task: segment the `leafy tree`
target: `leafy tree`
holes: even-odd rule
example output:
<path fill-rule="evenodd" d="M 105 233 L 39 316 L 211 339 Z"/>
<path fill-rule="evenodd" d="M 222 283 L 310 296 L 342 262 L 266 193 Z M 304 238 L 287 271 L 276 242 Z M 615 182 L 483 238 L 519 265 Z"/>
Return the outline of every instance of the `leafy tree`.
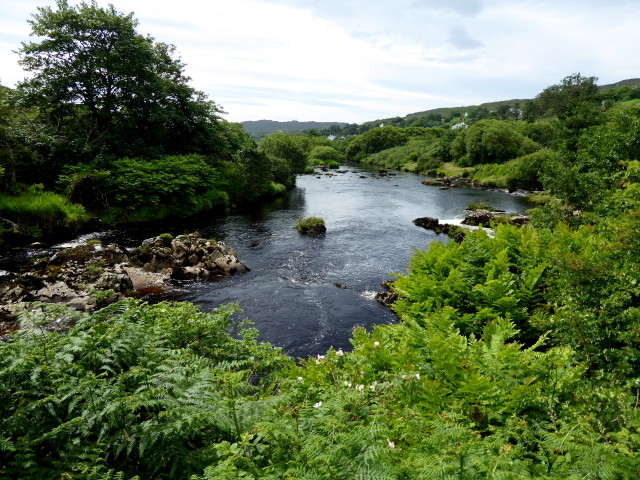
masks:
<path fill-rule="evenodd" d="M 407 130 L 392 126 L 374 128 L 354 138 L 347 147 L 345 152 L 348 159 L 354 161 L 360 161 L 369 155 L 379 152 L 386 149 L 404 144 L 409 136 Z"/>
<path fill-rule="evenodd" d="M 538 110 L 542 116 L 554 116 L 562 120 L 576 113 L 575 110 L 580 103 L 599 104 L 600 98 L 598 90 L 596 77 L 585 77 L 578 73 L 566 77 L 558 84 L 548 87 L 535 97 Z"/>
<path fill-rule="evenodd" d="M 517 131 L 511 122 L 491 119 L 479 121 L 467 129 L 463 130 L 451 144 L 451 153 L 460 165 L 465 166 L 487 163 L 501 163 L 527 153 L 531 153 L 539 148 L 537 144 Z"/>
<path fill-rule="evenodd" d="M 14 194 L 21 189 L 21 184 L 32 183 L 43 183 L 49 176 L 50 172 L 38 151 L 37 145 L 42 141 L 47 141 L 46 136 L 42 135 L 42 128 L 33 120 L 34 112 L 25 110 L 16 104 L 19 96 L 15 90 L 0 86 L 0 167 L 4 171 L 0 178 L 0 189 Z"/>
<path fill-rule="evenodd" d="M 218 130 L 218 108 L 201 93 L 188 86 L 189 78 L 183 74 L 184 65 L 174 58 L 175 46 L 155 42 L 153 38 L 136 33 L 137 22 L 131 14 L 125 15 L 116 11 L 114 7 L 100 8 L 95 1 L 72 6 L 65 0 L 57 0 L 56 10 L 42 6 L 29 22 L 33 32 L 41 40 L 22 44 L 20 64 L 34 76 L 19 85 L 27 104 L 36 106 L 54 134 L 65 139 L 58 144 L 56 154 L 68 156 L 72 162 L 104 152 L 122 156 L 184 152 L 218 153 L 224 143 Z"/>
<path fill-rule="evenodd" d="M 307 156 L 304 150 L 296 138 L 282 132 L 276 132 L 265 137 L 262 141 L 259 146 L 260 151 L 265 154 L 271 163 L 274 180 L 279 183 L 289 186 L 293 186 L 295 175 L 303 172 L 307 164 Z"/>
<path fill-rule="evenodd" d="M 564 145 L 542 171 L 543 185 L 560 198 L 579 209 L 592 208 L 602 202 L 609 194 L 609 190 L 617 180 L 615 175 L 624 168 L 626 162 L 640 158 L 640 114 L 638 110 L 618 110 L 610 113 L 607 124 L 597 125 L 583 130 L 573 149 L 568 145 Z"/>

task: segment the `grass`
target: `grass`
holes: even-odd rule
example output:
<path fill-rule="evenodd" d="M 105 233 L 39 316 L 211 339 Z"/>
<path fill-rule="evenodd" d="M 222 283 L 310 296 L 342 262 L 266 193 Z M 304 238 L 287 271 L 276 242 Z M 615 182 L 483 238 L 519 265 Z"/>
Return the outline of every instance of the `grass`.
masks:
<path fill-rule="evenodd" d="M 466 209 L 472 211 L 482 210 L 493 211 L 494 207 L 484 202 L 472 202 L 468 204 Z"/>
<path fill-rule="evenodd" d="M 65 196 L 33 188 L 21 195 L 15 196 L 0 194 L 0 215 L 5 217 L 17 223 L 36 224 L 42 224 L 72 226 L 82 223 L 89 218 L 83 206 L 70 202 Z"/>
<path fill-rule="evenodd" d="M 476 169 L 469 167 L 461 167 L 457 166 L 450 162 L 446 162 L 436 169 L 437 174 L 440 176 L 463 177 L 466 177 Z"/>
<path fill-rule="evenodd" d="M 299 219 L 297 224 L 295 228 L 302 234 L 314 234 L 322 233 L 326 232 L 326 228 L 325 223 L 323 219 L 319 217 L 315 217 L 311 217 L 303 218 Z"/>
<path fill-rule="evenodd" d="M 534 192 L 527 195 L 525 197 L 526 200 L 531 203 L 538 206 L 547 204 L 555 198 L 548 192 L 544 191 L 542 192 Z"/>
<path fill-rule="evenodd" d="M 90 218 L 83 206 L 70 202 L 66 197 L 50 192 L 44 192 L 40 186 L 33 186 L 26 192 L 17 196 L 0 194 L 0 246 L 7 244 L 20 244 L 35 240 L 41 240 L 54 232 L 58 232 L 62 229 L 76 230 Z"/>

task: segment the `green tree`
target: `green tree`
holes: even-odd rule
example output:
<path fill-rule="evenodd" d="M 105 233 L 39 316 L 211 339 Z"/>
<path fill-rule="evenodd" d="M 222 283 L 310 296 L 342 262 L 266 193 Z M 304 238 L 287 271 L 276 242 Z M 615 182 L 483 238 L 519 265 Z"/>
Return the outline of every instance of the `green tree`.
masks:
<path fill-rule="evenodd" d="M 345 151 L 346 155 L 349 160 L 360 161 L 370 155 L 386 149 L 398 146 L 404 144 L 408 138 L 409 130 L 392 126 L 374 128 L 356 137 L 350 142 Z"/>
<path fill-rule="evenodd" d="M 584 102 L 592 104 L 599 104 L 600 98 L 596 82 L 598 77 L 585 77 L 578 73 L 565 77 L 559 84 L 548 87 L 536 97 L 536 101 L 541 116 L 555 116 L 562 120 L 574 114 L 577 106 Z"/>
<path fill-rule="evenodd" d="M 467 129 L 462 131 L 452 143 L 450 152 L 460 165 L 465 166 L 488 163 L 501 163 L 527 153 L 531 153 L 539 148 L 537 144 L 517 131 L 511 122 L 491 119 L 486 119 L 478 122 Z"/>
<path fill-rule="evenodd" d="M 20 84 L 27 103 L 38 107 L 43 118 L 60 139 L 57 153 L 76 161 L 101 152 L 119 155 L 150 155 L 191 152 L 206 153 L 218 152 L 224 144 L 220 134 L 217 114 L 221 111 L 201 93 L 188 86 L 189 78 L 183 74 L 184 64 L 174 58 L 175 46 L 155 42 L 153 38 L 136 33 L 137 22 L 132 15 L 119 13 L 114 6 L 100 8 L 95 1 L 72 6 L 65 0 L 57 0 L 56 10 L 42 6 L 29 22 L 39 41 L 22 43 L 20 64 L 34 76 Z"/>
<path fill-rule="evenodd" d="M 304 150 L 298 141 L 293 137 L 285 133 L 280 132 L 276 132 L 265 137 L 259 146 L 260 151 L 268 158 L 271 163 L 274 180 L 277 182 L 287 186 L 293 186 L 295 177 L 295 174 L 302 173 L 307 165 L 307 156 Z"/>

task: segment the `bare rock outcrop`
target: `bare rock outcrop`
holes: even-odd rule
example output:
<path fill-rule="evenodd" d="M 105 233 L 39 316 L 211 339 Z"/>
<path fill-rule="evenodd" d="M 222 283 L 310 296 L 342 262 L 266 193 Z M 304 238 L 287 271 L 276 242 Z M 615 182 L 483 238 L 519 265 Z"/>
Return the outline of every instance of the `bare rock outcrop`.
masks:
<path fill-rule="evenodd" d="M 247 267 L 238 260 L 231 248 L 222 242 L 204 238 L 197 234 L 176 236 L 164 235 L 145 240 L 140 247 L 130 250 L 117 245 L 103 245 L 99 243 L 88 243 L 63 250 L 48 258 L 41 258 L 19 272 L 5 277 L 0 287 L 0 322 L 15 320 L 18 310 L 30 302 L 43 302 L 67 305 L 82 311 L 88 311 L 128 297 L 137 297 L 153 293 L 160 293 L 171 288 L 171 280 L 199 280 L 206 281 L 248 271 Z"/>

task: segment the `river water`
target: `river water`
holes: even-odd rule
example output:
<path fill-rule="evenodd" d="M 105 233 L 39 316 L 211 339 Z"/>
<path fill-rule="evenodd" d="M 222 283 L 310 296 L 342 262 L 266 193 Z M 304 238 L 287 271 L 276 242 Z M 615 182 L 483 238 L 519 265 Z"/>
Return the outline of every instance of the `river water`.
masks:
<path fill-rule="evenodd" d="M 391 176 L 377 176 L 377 169 L 347 166 L 348 173 L 325 174 L 301 176 L 287 199 L 274 202 L 248 214 L 231 216 L 213 222 L 201 232 L 224 241 L 237 251 L 239 259 L 252 269 L 249 273 L 231 277 L 215 283 L 190 285 L 184 299 L 200 305 L 207 310 L 224 303 L 238 302 L 245 311 L 237 318 L 251 318 L 261 333 L 261 337 L 292 355 L 303 357 L 325 352 L 329 347 L 348 349 L 351 332 L 358 325 L 367 327 L 396 321 L 395 315 L 372 298 L 374 293 L 382 290 L 381 282 L 393 279 L 392 273 L 406 273 L 413 249 L 426 249 L 433 240 L 449 240 L 412 224 L 413 219 L 424 216 L 437 217 L 443 222 L 463 219 L 468 203 L 483 201 L 497 208 L 512 212 L 521 212 L 530 207 L 523 198 L 505 193 L 463 188 L 445 190 L 420 184 L 424 177 L 399 172 Z M 327 233 L 319 236 L 303 236 L 294 229 L 298 219 L 307 216 L 321 216 L 325 221 Z M 344 284 L 347 288 L 337 288 L 336 283 Z"/>
<path fill-rule="evenodd" d="M 286 198 L 279 199 L 242 214 L 208 220 L 192 226 L 204 235 L 224 241 L 236 251 L 238 258 L 252 271 L 213 282 L 182 282 L 176 299 L 194 302 L 207 311 L 222 304 L 238 303 L 244 311 L 235 315 L 236 320 L 251 318 L 264 340 L 281 347 L 288 354 L 301 357 L 323 353 L 330 347 L 349 349 L 349 338 L 354 327 L 397 322 L 395 315 L 372 298 L 374 293 L 382 290 L 381 283 L 393 279 L 393 273 L 406 273 L 413 249 L 426 249 L 434 240 L 449 241 L 446 237 L 413 225 L 412 220 L 423 216 L 435 217 L 444 222 L 461 221 L 468 203 L 481 201 L 510 212 L 521 212 L 530 207 L 523 198 L 502 192 L 462 188 L 441 189 L 421 184 L 423 177 L 400 172 L 387 176 L 376 175 L 377 169 L 364 166 L 344 166 L 348 173 L 305 175 L 297 178 L 297 185 Z M 303 236 L 294 229 L 299 217 L 321 216 L 326 221 L 327 233 L 319 236 Z M 121 243 L 139 244 L 140 237 L 150 232 L 120 231 L 100 234 L 109 242 L 111 236 Z M 338 288 L 337 283 L 343 284 L 348 288 Z"/>

